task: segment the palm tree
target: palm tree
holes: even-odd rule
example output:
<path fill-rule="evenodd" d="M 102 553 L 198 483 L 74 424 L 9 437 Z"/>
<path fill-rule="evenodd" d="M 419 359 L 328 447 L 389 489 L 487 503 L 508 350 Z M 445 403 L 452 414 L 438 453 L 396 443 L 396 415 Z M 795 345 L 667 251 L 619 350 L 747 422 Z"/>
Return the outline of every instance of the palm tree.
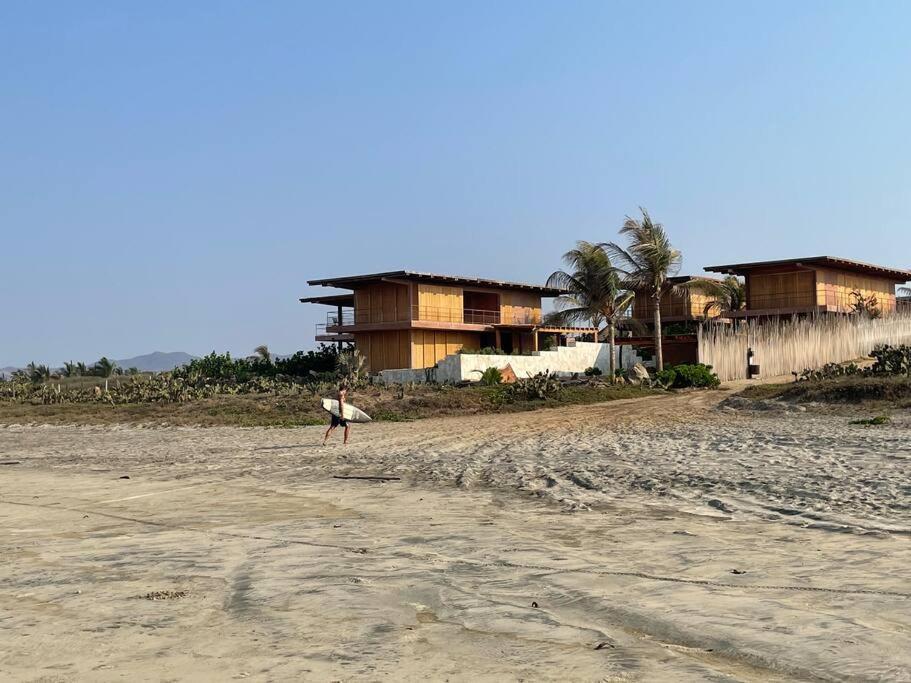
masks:
<path fill-rule="evenodd" d="M 71 361 L 69 362 L 65 362 L 63 367 L 61 370 L 61 374 L 66 377 L 74 377 L 80 375 L 78 366 Z"/>
<path fill-rule="evenodd" d="M 105 357 L 103 357 L 92 366 L 92 374 L 101 377 L 108 378 L 112 376 L 117 367 L 115 363 Z"/>
<path fill-rule="evenodd" d="M 619 269 L 623 276 L 623 286 L 650 300 L 654 313 L 654 334 L 657 371 L 663 370 L 663 359 L 660 302 L 662 295 L 667 292 L 678 292 L 681 288 L 670 284 L 669 279 L 678 273 L 682 262 L 682 253 L 672 246 L 662 224 L 653 222 L 646 209 L 640 207 L 642 219 L 627 217 L 619 232 L 629 238 L 629 246 L 624 248 L 612 242 L 604 245 L 614 262 L 619 263 Z"/>
<path fill-rule="evenodd" d="M 262 361 L 268 363 L 272 363 L 272 356 L 269 350 L 267 345 L 261 345 L 254 348 L 254 353 L 258 355 Z"/>
<path fill-rule="evenodd" d="M 31 362 L 26 366 L 26 371 L 31 382 L 38 384 L 43 382 L 49 379 L 51 374 L 48 366 Z"/>
<path fill-rule="evenodd" d="M 562 260 L 570 267 L 570 272 L 559 270 L 551 274 L 547 281 L 548 286 L 566 291 L 555 299 L 556 315 L 559 320 L 570 322 L 589 322 L 595 329 L 595 341 L 598 342 L 598 331 L 602 324 L 606 324 L 609 334 L 610 349 L 609 358 L 610 381 L 614 381 L 616 368 L 614 353 L 617 324 L 628 308 L 634 296 L 632 292 L 624 290 L 618 271 L 612 264 L 609 256 L 603 246 L 580 240 L 575 248 L 565 253 Z"/>
<path fill-rule="evenodd" d="M 728 275 L 721 281 L 708 279 L 696 278 L 685 285 L 688 289 L 700 292 L 710 297 L 704 308 L 703 313 L 706 318 L 711 317 L 714 310 L 714 317 L 718 317 L 727 311 L 739 311 L 746 307 L 746 293 L 744 283 L 734 275 Z"/>

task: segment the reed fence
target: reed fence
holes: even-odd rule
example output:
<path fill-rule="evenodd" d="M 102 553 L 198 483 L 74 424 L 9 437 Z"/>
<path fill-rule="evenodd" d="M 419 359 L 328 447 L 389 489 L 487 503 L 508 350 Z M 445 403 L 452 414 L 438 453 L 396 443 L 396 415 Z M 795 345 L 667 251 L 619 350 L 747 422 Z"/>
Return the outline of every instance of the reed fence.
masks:
<path fill-rule="evenodd" d="M 898 313 L 882 319 L 870 319 L 853 316 L 817 316 L 802 318 L 740 321 L 729 325 L 703 325 L 697 334 L 700 362 L 711 365 L 722 381 L 747 378 L 747 350 L 752 349 L 763 376 L 777 376 L 819 367 L 827 363 L 848 361 L 867 356 L 877 344 L 911 344 L 911 311 Z"/>

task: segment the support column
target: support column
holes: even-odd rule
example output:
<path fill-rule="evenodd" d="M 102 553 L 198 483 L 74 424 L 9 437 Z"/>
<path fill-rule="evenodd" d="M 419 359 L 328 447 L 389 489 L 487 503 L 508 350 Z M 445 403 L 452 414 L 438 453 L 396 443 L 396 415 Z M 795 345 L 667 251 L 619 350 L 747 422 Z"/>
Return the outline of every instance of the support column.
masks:
<path fill-rule="evenodd" d="M 337 307 L 337 321 L 338 325 L 342 325 L 343 321 L 343 307 L 340 303 Z M 337 348 L 340 353 L 343 349 L 343 345 L 342 341 L 337 341 Z"/>
<path fill-rule="evenodd" d="M 501 331 L 499 328 L 495 328 L 495 347 L 498 349 L 502 349 L 502 340 Z"/>
<path fill-rule="evenodd" d="M 536 329 L 532 331 L 533 339 L 533 351 L 538 354 L 539 351 L 539 339 L 538 332 Z"/>

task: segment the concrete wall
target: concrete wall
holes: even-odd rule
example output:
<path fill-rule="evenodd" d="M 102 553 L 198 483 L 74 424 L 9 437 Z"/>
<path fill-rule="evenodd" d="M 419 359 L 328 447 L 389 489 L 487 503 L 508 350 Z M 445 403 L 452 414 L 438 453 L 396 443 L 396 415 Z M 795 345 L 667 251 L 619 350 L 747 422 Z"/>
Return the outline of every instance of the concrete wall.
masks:
<path fill-rule="evenodd" d="M 394 384 L 424 383 L 428 381 L 434 381 L 436 369 L 432 368 L 420 368 L 418 369 L 396 369 L 384 370 L 377 373 L 376 377 L 380 383 L 389 385 Z"/>
<path fill-rule="evenodd" d="M 376 375 L 379 381 L 386 384 L 397 384 L 430 381 L 442 383 L 457 383 L 465 381 L 478 381 L 482 371 L 489 367 L 505 368 L 509 364 L 519 378 L 531 376 L 543 372 L 554 372 L 562 376 L 581 375 L 588 367 L 597 367 L 606 375 L 609 370 L 609 344 L 602 343 L 579 342 L 573 347 L 563 347 L 550 351 L 541 351 L 533 355 L 506 355 L 452 354 L 439 361 L 436 368 L 431 370 L 384 370 Z M 615 348 L 616 368 L 626 369 L 641 360 L 630 346 L 619 346 Z"/>
<path fill-rule="evenodd" d="M 550 351 L 542 351 L 530 356 L 460 354 L 446 357 L 438 364 L 435 381 L 442 382 L 478 381 L 483 370 L 489 367 L 505 368 L 509 364 L 518 377 L 527 377 L 542 372 L 553 372 L 567 376 L 577 373 L 582 374 L 588 367 L 597 367 L 607 374 L 609 367 L 609 344 L 578 342 L 575 347 L 563 347 Z M 615 352 L 618 358 L 619 368 L 619 346 Z"/>

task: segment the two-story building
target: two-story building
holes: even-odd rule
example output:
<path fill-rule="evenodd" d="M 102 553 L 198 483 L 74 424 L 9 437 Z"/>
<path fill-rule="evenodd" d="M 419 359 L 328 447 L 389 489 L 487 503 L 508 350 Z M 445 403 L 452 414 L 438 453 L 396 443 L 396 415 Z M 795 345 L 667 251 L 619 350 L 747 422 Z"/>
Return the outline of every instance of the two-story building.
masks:
<path fill-rule="evenodd" d="M 697 287 L 685 287 L 684 285 L 701 282 L 719 283 L 718 280 L 704 276 L 687 276 L 670 277 L 667 282 L 676 289 L 670 288 L 661 295 L 660 306 L 662 323 L 684 323 L 704 320 L 708 317 L 714 317 L 721 313 L 717 305 L 713 305 L 713 297 Z M 631 317 L 644 326 L 652 325 L 654 315 L 652 301 L 645 297 L 636 297 L 631 308 Z"/>
<path fill-rule="evenodd" d="M 479 278 L 402 271 L 311 280 L 307 284 L 349 290 L 347 294 L 302 298 L 301 302 L 323 304 L 332 307 L 325 324 L 317 329 L 317 340 L 322 342 L 351 341 L 366 358 L 370 373 L 391 369 L 416 369 L 432 367 L 448 355 L 464 350 L 477 350 L 490 347 L 509 353 L 538 352 L 541 333 L 592 333 L 589 328 L 556 328 L 543 325 L 542 298 L 557 297 L 562 291 L 551 287 Z"/>
<path fill-rule="evenodd" d="M 884 316 L 896 312 L 896 286 L 911 279 L 911 271 L 898 269 L 830 256 L 813 257 L 712 266 L 705 268 L 706 271 L 743 276 L 745 283 L 746 305 L 745 310 L 724 312 L 725 317 L 753 317 L 812 314 L 817 313 L 851 313 L 857 301 L 856 293 L 864 297 L 875 297 L 877 307 Z"/>

